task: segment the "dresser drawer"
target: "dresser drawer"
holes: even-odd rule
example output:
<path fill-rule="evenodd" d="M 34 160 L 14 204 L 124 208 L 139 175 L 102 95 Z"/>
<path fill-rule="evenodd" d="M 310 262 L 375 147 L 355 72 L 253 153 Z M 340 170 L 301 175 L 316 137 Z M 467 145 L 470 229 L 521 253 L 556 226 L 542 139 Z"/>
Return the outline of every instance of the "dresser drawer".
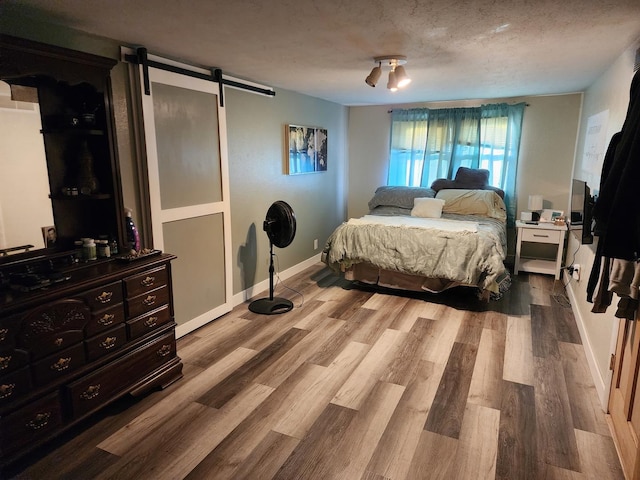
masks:
<path fill-rule="evenodd" d="M 34 359 L 42 358 L 56 351 L 64 349 L 82 340 L 84 328 L 90 317 L 90 312 L 85 303 L 77 299 L 65 299 L 46 304 L 34 310 L 24 317 L 18 339 L 19 346 L 30 352 Z"/>
<path fill-rule="evenodd" d="M 86 345 L 87 359 L 91 361 L 96 359 L 119 348 L 127 342 L 126 335 L 126 329 L 125 324 L 121 323 L 118 326 L 103 332 L 85 341 Z"/>
<path fill-rule="evenodd" d="M 31 374 L 28 366 L 0 377 L 0 406 L 6 405 L 30 391 L 32 386 L 31 381 Z"/>
<path fill-rule="evenodd" d="M 169 291 L 167 285 L 159 288 L 155 289 L 136 297 L 125 300 L 127 304 L 128 320 L 158 308 L 169 303 Z"/>
<path fill-rule="evenodd" d="M 62 419 L 61 405 L 58 394 L 54 393 L 35 402 L 0 419 L 0 451 L 3 456 L 16 451 L 25 446 L 36 442 L 50 434 L 63 424 Z"/>
<path fill-rule="evenodd" d="M 14 346 L 16 342 L 16 338 L 18 331 L 20 327 L 21 316 L 15 316 L 0 320 L 0 349 Z"/>
<path fill-rule="evenodd" d="M 44 336 L 33 342 L 29 349 L 34 360 L 36 360 L 52 354 L 57 351 L 63 350 L 84 340 L 84 334 L 83 330 L 69 330 L 71 331 L 58 332 L 52 335 Z"/>
<path fill-rule="evenodd" d="M 13 349 L 7 350 L 0 351 L 0 375 L 4 375 L 25 366 L 29 364 L 30 357 L 28 352 L 18 349 Z"/>
<path fill-rule="evenodd" d="M 81 296 L 81 297 L 86 303 L 92 311 L 99 311 L 112 306 L 116 304 L 121 303 L 123 299 L 122 282 L 118 281 L 89 291 Z"/>
<path fill-rule="evenodd" d="M 132 339 L 139 337 L 170 321 L 171 318 L 168 304 L 161 308 L 148 313 L 132 320 L 127 321 L 128 337 Z"/>
<path fill-rule="evenodd" d="M 118 324 L 123 323 L 125 319 L 124 306 L 123 304 L 118 304 L 108 309 L 92 314 L 91 318 L 87 324 L 85 330 L 85 336 L 90 337 L 100 332 L 113 327 Z"/>
<path fill-rule="evenodd" d="M 522 231 L 522 241 L 529 242 L 547 243 L 554 244 L 558 244 L 560 241 L 561 232 L 557 230 L 553 230 L 531 229 L 524 228 Z"/>
<path fill-rule="evenodd" d="M 65 350 L 52 355 L 32 364 L 33 377 L 35 385 L 44 385 L 48 382 L 61 377 L 78 368 L 86 363 L 83 342 Z"/>
<path fill-rule="evenodd" d="M 176 356 L 175 334 L 171 332 L 140 348 L 130 353 L 118 360 L 77 381 L 70 384 L 66 388 L 71 400 L 73 416 L 78 417 L 88 413 L 96 409 L 110 401 L 126 393 L 128 389 L 145 376 L 158 368 Z"/>
<path fill-rule="evenodd" d="M 159 267 L 161 268 L 148 271 L 138 275 L 127 278 L 124 282 L 126 291 L 126 296 L 130 298 L 150 291 L 167 284 L 168 280 L 168 274 L 166 266 Z"/>

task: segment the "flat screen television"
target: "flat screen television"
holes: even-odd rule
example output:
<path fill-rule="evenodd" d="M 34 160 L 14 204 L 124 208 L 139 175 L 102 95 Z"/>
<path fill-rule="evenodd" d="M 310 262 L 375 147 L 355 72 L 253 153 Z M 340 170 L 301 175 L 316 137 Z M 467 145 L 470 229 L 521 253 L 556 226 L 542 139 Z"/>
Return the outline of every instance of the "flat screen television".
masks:
<path fill-rule="evenodd" d="M 593 244 L 592 223 L 592 213 L 594 200 L 590 193 L 590 189 L 586 182 L 578 179 L 573 179 L 572 183 L 571 200 L 570 224 L 571 230 L 575 232 L 582 244 Z"/>

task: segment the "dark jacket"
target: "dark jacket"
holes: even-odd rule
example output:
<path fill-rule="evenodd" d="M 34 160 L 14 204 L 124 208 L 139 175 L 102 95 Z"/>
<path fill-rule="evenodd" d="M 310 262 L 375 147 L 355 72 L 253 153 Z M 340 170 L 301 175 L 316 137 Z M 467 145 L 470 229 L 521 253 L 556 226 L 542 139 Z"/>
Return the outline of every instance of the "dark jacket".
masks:
<path fill-rule="evenodd" d="M 631 260 L 636 260 L 640 251 L 640 69 L 634 76 L 631 85 L 630 101 L 626 118 L 619 136 L 619 141 L 613 149 L 613 159 L 608 166 L 606 161 L 607 173 L 603 167 L 604 181 L 601 180 L 601 189 L 594 207 L 593 217 L 595 221 L 595 231 L 600 234 L 599 249 L 603 257 Z"/>

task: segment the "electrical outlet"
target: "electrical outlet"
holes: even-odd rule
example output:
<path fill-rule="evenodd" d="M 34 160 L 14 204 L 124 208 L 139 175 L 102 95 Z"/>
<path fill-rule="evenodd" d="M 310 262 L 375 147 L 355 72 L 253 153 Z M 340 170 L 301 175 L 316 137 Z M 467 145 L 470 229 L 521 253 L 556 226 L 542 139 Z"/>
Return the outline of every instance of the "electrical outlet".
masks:
<path fill-rule="evenodd" d="M 315 250 L 319 249 L 318 248 L 318 239 L 314 239 L 313 244 L 314 251 Z"/>
<path fill-rule="evenodd" d="M 571 273 L 573 278 L 578 281 L 580 280 L 580 272 L 581 268 L 579 264 L 574 264 L 573 266 L 572 273 Z"/>

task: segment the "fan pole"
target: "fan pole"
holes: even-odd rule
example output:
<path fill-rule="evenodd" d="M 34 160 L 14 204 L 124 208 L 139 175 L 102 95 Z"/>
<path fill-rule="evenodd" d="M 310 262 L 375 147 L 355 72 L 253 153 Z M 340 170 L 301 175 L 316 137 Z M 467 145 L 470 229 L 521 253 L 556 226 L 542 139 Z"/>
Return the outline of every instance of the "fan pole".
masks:
<path fill-rule="evenodd" d="M 273 244 L 274 243 L 270 242 L 270 254 L 269 277 L 269 300 L 272 301 L 274 300 L 274 270 L 275 272 L 274 266 L 273 255 L 274 257 L 273 250 Z"/>
<path fill-rule="evenodd" d="M 270 241 L 270 255 L 269 278 L 269 298 L 263 298 L 255 300 L 249 304 L 249 310 L 255 313 L 270 315 L 284 313 L 293 309 L 293 303 L 287 299 L 278 297 L 274 297 L 274 274 L 273 249 L 273 243 Z"/>

